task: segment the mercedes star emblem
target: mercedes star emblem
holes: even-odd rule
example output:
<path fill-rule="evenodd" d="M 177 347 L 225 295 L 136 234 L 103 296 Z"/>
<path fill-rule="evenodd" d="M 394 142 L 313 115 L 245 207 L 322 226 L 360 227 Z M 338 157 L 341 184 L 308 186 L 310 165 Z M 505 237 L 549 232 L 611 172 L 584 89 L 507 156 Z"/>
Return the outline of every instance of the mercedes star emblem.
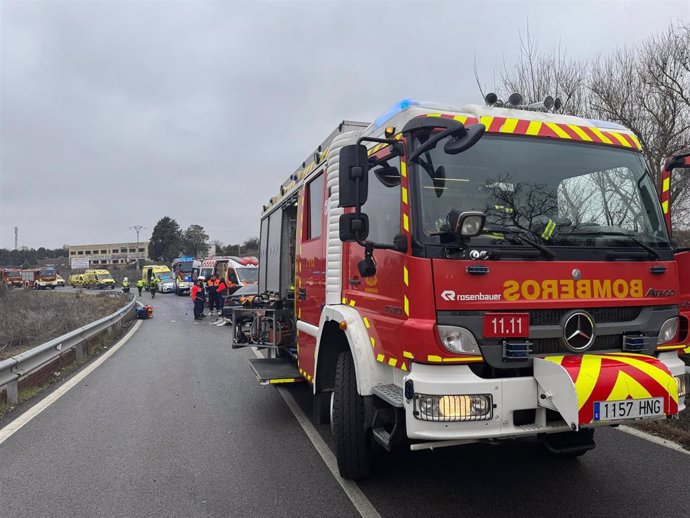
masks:
<path fill-rule="evenodd" d="M 595 339 L 595 324 L 593 319 L 587 312 L 577 311 L 566 316 L 563 326 L 563 339 L 566 346 L 571 350 L 575 352 L 583 352 L 590 348 Z"/>

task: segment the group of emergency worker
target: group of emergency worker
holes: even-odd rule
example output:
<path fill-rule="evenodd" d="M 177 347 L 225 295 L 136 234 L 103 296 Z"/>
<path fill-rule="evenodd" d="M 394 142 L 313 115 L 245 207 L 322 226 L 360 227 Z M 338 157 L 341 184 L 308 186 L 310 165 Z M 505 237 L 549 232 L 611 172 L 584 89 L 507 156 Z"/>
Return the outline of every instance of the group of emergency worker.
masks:
<path fill-rule="evenodd" d="M 214 273 L 207 282 L 203 276 L 199 277 L 190 291 L 190 295 L 194 305 L 194 318 L 197 320 L 205 318 L 204 310 L 207 299 L 211 317 L 217 314 L 219 323 L 223 321 L 222 312 L 225 299 L 228 293 L 228 288 L 234 286 L 230 281 Z"/>
<path fill-rule="evenodd" d="M 203 276 L 199 276 L 190 290 L 190 295 L 194 305 L 193 312 L 195 320 L 201 320 L 207 316 L 204 312 L 207 300 L 211 316 L 217 315 L 218 319 L 217 323 L 224 326 L 225 322 L 222 313 L 225 299 L 228 293 L 228 288 L 235 287 L 236 284 L 218 274 L 214 273 L 207 282 Z M 150 289 L 153 297 L 158 284 L 156 277 L 152 276 L 150 283 Z M 143 279 L 139 279 L 136 284 L 139 296 L 141 296 L 145 283 Z M 123 289 L 129 290 L 130 282 L 126 276 L 122 283 Z"/>

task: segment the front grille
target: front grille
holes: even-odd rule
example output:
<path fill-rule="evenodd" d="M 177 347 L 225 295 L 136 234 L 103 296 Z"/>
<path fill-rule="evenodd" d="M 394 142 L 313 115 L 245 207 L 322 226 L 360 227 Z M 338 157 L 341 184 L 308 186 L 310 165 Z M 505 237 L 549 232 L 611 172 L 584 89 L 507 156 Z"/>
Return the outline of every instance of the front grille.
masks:
<path fill-rule="evenodd" d="M 559 353 L 567 353 L 571 352 L 563 343 L 560 337 L 555 338 L 551 338 L 529 339 L 532 343 L 531 350 L 531 354 L 536 355 Z M 622 335 L 601 335 L 595 337 L 595 342 L 587 351 L 596 351 L 616 349 L 621 349 L 622 345 Z"/>
<path fill-rule="evenodd" d="M 588 312 L 597 323 L 609 323 L 626 322 L 634 320 L 639 316 L 643 308 L 641 307 L 599 307 L 597 308 L 587 308 L 583 310 Z M 530 326 L 559 325 L 563 316 L 573 310 L 567 309 L 546 309 L 542 310 L 530 310 Z"/>

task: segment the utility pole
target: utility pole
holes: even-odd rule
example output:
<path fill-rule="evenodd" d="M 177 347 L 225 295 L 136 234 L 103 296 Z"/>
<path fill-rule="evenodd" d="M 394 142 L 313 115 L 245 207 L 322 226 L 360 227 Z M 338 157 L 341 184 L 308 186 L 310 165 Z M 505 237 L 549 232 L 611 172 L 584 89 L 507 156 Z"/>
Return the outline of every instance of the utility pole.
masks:
<path fill-rule="evenodd" d="M 141 267 L 140 263 L 139 252 L 139 236 L 141 231 L 146 229 L 147 228 L 141 225 L 134 225 L 129 227 L 131 229 L 135 230 L 137 237 L 137 247 L 136 251 L 137 261 L 137 269 Z"/>
<path fill-rule="evenodd" d="M 18 228 L 16 225 L 14 228 L 15 239 L 14 242 L 14 249 L 17 250 L 18 248 Z"/>

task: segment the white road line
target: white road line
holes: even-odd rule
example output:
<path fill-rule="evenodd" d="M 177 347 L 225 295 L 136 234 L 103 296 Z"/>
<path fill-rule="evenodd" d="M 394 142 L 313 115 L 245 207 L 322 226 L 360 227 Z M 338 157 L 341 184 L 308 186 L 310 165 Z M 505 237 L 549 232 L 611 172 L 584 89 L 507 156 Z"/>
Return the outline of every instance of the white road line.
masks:
<path fill-rule="evenodd" d="M 622 425 L 617 428 L 618 430 L 645 440 L 683 454 L 690 455 L 690 450 L 685 449 L 680 445 L 674 442 L 627 426 Z"/>
<path fill-rule="evenodd" d="M 0 446 L 10 437 L 46 409 L 90 374 L 125 344 L 142 324 L 142 320 L 137 320 L 131 330 L 118 342 L 114 345 L 106 352 L 49 395 L 37 403 L 13 421 L 0 430 Z"/>
<path fill-rule="evenodd" d="M 276 386 L 277 390 L 284 400 L 318 453 L 336 480 L 340 485 L 359 513 L 364 518 L 380 518 L 380 514 L 355 482 L 344 479 L 339 475 L 335 456 L 304 413 L 288 390 L 284 387 Z M 251 349 L 258 358 L 264 358 L 264 356 L 255 349 Z"/>

